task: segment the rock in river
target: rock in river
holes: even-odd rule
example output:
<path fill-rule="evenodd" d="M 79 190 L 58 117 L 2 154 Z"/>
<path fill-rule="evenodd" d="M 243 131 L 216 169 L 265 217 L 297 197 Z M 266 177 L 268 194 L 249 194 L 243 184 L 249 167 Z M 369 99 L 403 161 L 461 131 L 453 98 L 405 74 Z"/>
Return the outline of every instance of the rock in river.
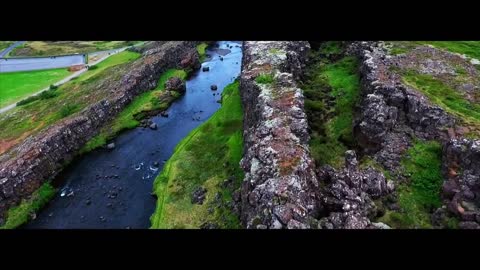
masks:
<path fill-rule="evenodd" d="M 202 71 L 205 72 L 209 71 L 209 67 L 207 66 L 205 67 L 204 68 L 203 66 Z"/>
<path fill-rule="evenodd" d="M 107 144 L 107 149 L 114 149 L 115 147 L 115 143 L 112 142 L 112 143 Z"/>
<path fill-rule="evenodd" d="M 217 85 L 213 84 L 215 85 L 211 85 L 211 90 L 216 91 L 218 89 Z"/>
<path fill-rule="evenodd" d="M 156 130 L 157 130 L 158 127 L 156 123 L 152 123 L 149 127 L 151 128 L 149 129 Z"/>

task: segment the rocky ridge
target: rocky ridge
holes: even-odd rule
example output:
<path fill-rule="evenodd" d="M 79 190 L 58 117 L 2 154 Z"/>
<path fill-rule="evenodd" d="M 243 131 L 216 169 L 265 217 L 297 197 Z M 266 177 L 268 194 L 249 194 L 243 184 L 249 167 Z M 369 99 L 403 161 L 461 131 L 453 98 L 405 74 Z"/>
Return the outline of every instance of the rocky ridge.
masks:
<path fill-rule="evenodd" d="M 297 85 L 297 80 L 301 79 L 308 53 L 310 48 L 308 42 L 280 42 L 259 41 L 255 42 L 244 42 L 244 54 L 242 62 L 242 70 L 240 86 L 244 111 L 244 156 L 241 162 L 245 175 L 241 190 L 241 220 L 245 227 L 258 229 L 269 228 L 311 228 L 309 220 L 317 211 L 317 198 L 318 184 L 314 170 L 314 163 L 309 153 L 308 142 L 309 138 L 307 121 L 304 109 L 304 98 L 301 90 Z M 263 82 L 256 78 L 260 76 L 270 77 L 271 81 Z"/>

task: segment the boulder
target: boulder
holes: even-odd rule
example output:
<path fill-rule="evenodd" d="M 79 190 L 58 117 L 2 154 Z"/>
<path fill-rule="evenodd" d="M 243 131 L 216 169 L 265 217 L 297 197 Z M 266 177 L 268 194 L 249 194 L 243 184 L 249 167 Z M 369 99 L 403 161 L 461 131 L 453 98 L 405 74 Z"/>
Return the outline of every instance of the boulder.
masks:
<path fill-rule="evenodd" d="M 191 200 L 192 204 L 203 204 L 204 201 L 206 197 L 206 194 L 207 190 L 203 187 L 199 186 L 193 191 Z"/>
<path fill-rule="evenodd" d="M 201 69 L 203 70 L 201 71 L 206 72 L 210 70 L 208 66 L 206 66 Z"/>
<path fill-rule="evenodd" d="M 165 83 L 165 90 L 170 91 L 175 91 L 183 94 L 186 90 L 186 86 L 183 80 L 177 77 L 171 77 L 173 78 L 169 78 Z"/>
<path fill-rule="evenodd" d="M 211 85 L 211 87 L 210 87 L 212 91 L 216 91 L 218 87 L 216 86 L 218 85 L 213 84 L 215 85 Z"/>
<path fill-rule="evenodd" d="M 111 149 L 110 150 L 115 148 L 116 147 L 115 143 L 112 142 L 112 143 L 107 144 L 106 148 L 107 146 L 107 149 Z"/>

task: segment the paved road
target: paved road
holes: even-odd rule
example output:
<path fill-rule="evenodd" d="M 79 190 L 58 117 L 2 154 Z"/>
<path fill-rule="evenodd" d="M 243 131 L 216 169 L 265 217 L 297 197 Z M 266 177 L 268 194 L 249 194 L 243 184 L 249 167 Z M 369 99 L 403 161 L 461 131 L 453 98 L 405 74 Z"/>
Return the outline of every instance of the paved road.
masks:
<path fill-rule="evenodd" d="M 0 58 L 4 57 L 12 50 L 18 46 L 19 46 L 26 42 L 24 41 L 18 41 L 16 42 L 1 52 L 0 53 Z"/>
<path fill-rule="evenodd" d="M 88 70 L 85 67 L 85 69 L 80 70 L 57 82 L 53 84 L 57 86 L 58 86 L 63 84 L 74 78 L 79 76 Z M 125 47 L 125 48 L 118 49 L 113 51 L 109 56 L 108 54 L 101 58 L 96 61 L 89 63 L 89 67 L 97 64 L 103 61 L 109 57 L 123 51 L 127 49 L 129 47 Z M 0 114 L 10 110 L 16 107 L 16 103 L 9 105 L 2 108 L 0 108 Z M 48 87 L 32 94 L 31 96 L 37 95 L 42 92 L 49 89 L 49 87 Z"/>

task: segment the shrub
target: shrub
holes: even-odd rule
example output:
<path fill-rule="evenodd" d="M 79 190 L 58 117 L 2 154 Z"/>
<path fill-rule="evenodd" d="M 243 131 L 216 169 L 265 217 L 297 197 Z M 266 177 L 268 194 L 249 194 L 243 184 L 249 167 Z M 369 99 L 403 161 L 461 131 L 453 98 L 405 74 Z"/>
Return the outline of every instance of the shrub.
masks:
<path fill-rule="evenodd" d="M 273 83 L 274 79 L 274 78 L 273 74 L 262 74 L 257 77 L 256 77 L 255 81 L 260 84 L 269 84 Z"/>
<path fill-rule="evenodd" d="M 68 104 L 63 107 L 62 108 L 59 113 L 60 113 L 61 118 L 64 118 L 74 113 L 78 107 L 77 105 Z"/>

